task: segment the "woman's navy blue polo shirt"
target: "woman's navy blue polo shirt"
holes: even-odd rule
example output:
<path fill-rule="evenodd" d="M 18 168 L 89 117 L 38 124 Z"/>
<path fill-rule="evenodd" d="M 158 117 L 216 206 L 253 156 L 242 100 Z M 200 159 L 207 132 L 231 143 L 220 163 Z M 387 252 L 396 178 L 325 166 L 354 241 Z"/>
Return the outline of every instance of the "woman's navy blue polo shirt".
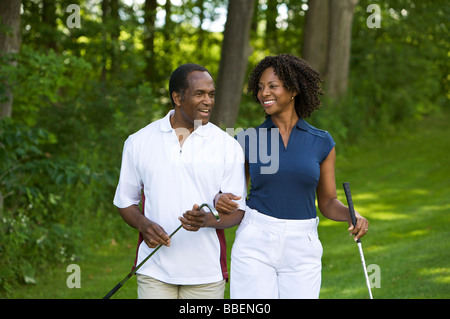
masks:
<path fill-rule="evenodd" d="M 326 158 L 336 143 L 328 132 L 315 128 L 302 119 L 299 120 L 292 130 L 287 146 L 285 148 L 280 133 L 269 116 L 262 124 L 255 129 L 248 129 L 239 133 L 236 137 L 245 151 L 245 157 L 248 164 L 251 181 L 250 191 L 247 200 L 247 206 L 269 216 L 284 219 L 310 219 L 316 217 L 315 194 L 320 175 L 320 165 Z M 274 151 L 279 154 L 271 153 Z M 271 150 L 273 145 L 275 149 Z"/>

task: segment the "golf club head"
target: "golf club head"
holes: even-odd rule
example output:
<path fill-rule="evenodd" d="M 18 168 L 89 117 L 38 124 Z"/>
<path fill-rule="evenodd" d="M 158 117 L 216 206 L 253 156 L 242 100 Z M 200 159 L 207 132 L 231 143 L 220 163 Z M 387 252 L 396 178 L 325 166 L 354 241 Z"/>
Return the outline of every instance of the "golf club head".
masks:
<path fill-rule="evenodd" d="M 215 207 L 207 203 L 204 203 L 200 205 L 199 210 L 200 210 L 204 207 L 206 206 L 218 221 L 220 218 L 219 214 L 215 208 Z"/>

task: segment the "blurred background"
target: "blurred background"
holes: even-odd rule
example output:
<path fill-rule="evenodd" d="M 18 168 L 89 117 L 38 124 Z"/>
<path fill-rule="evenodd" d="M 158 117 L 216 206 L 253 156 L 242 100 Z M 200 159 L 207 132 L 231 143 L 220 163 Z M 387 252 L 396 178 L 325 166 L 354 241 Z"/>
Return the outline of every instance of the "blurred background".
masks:
<path fill-rule="evenodd" d="M 432 168 L 431 190 L 438 186 L 441 192 L 423 191 L 437 200 L 433 205 L 439 232 L 433 235 L 434 227 L 411 235 L 409 244 L 414 245 L 419 236 L 431 236 L 434 244 L 448 234 L 450 204 L 448 198 L 450 172 L 444 162 L 449 154 L 447 129 L 450 93 L 450 43 L 449 34 L 450 6 L 443 0 L 161 0 L 0 0 L 0 297 L 101 297 L 125 276 L 132 264 L 137 236 L 120 218 L 112 202 L 120 168 L 123 143 L 127 136 L 166 114 L 171 108 L 168 92 L 168 77 L 179 64 L 194 62 L 207 67 L 215 78 L 217 95 L 212 121 L 220 127 L 255 127 L 264 120 L 264 112 L 247 94 L 246 83 L 250 71 L 264 56 L 289 53 L 302 57 L 324 76 L 323 106 L 307 121 L 316 127 L 329 131 L 336 141 L 338 150 L 337 183 L 346 178 L 357 182 L 361 192 L 360 203 L 367 203 L 369 220 L 400 221 L 390 202 L 378 209 L 391 217 L 375 215 L 376 205 L 387 194 L 376 194 L 376 188 L 385 183 L 391 187 L 390 198 L 402 198 L 398 209 L 415 210 L 404 204 L 420 197 L 416 186 L 427 176 L 410 177 Z M 429 278 L 430 291 L 415 296 L 407 284 L 403 289 L 411 295 L 383 295 L 387 297 L 450 297 L 449 246 L 444 246 L 425 263 L 431 272 L 418 268 L 406 281 L 416 286 L 418 277 Z M 339 266 L 327 261 L 327 226 L 322 226 L 324 234 L 324 272 L 330 271 L 330 285 L 324 273 L 323 297 L 361 297 L 357 290 L 346 295 L 332 279 L 337 277 Z M 84 288 L 101 273 L 108 277 L 75 295 L 66 285 L 66 266 L 72 264 L 92 263 L 81 268 Z M 400 273 L 388 278 L 386 269 L 383 284 L 399 285 Z M 401 186 L 391 186 L 399 179 L 395 172 L 405 168 Z M 425 220 L 419 219 L 407 232 L 414 232 Z M 361 276 L 360 286 L 365 290 L 360 264 L 354 271 Z M 404 165 L 407 159 L 416 159 L 422 164 Z M 401 230 L 384 234 L 386 242 Z M 359 209 L 356 192 L 355 208 L 363 214 L 364 206 Z M 234 238 L 231 230 L 228 234 L 230 249 Z M 390 155 L 395 156 L 383 165 L 379 164 Z M 48 284 L 53 276 L 59 278 L 57 283 Z M 355 249 L 355 264 L 360 260 Z M 373 240 L 371 245 L 384 245 Z M 368 248 L 368 264 L 372 251 Z"/>

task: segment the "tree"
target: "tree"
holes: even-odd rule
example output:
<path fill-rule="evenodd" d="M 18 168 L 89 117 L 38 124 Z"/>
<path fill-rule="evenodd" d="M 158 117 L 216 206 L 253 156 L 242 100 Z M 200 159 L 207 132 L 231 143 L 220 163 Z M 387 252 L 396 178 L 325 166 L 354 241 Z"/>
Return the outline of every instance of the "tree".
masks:
<path fill-rule="evenodd" d="M 233 127 L 236 121 L 240 104 L 243 84 L 251 49 L 249 44 L 250 36 L 250 30 L 254 9 L 254 0 L 229 0 L 227 19 L 225 26 L 224 35 L 222 46 L 221 57 L 216 88 L 217 91 L 215 103 L 215 109 L 212 115 L 212 122 L 220 126 Z"/>
<path fill-rule="evenodd" d="M 340 1 L 331 1 L 329 13 L 330 23 L 328 54 L 326 75 L 327 85 L 327 91 L 330 96 L 342 96 L 346 91 L 348 83 L 351 45 L 351 33 L 354 9 L 359 0 L 342 0 Z"/>
<path fill-rule="evenodd" d="M 326 71 L 328 52 L 328 44 L 329 18 L 328 20 L 329 12 L 329 0 L 311 0 L 307 3 L 309 7 L 306 16 L 304 28 L 304 35 L 302 53 L 303 58 L 317 71 L 321 74 L 324 75 Z"/>
<path fill-rule="evenodd" d="M 109 73 L 113 74 L 117 73 L 120 65 L 118 60 L 117 49 L 117 44 L 119 37 L 120 33 L 119 20 L 119 4 L 118 0 L 103 0 L 101 5 L 102 13 L 102 26 L 103 24 L 102 33 L 103 41 L 106 52 L 102 58 L 101 81 L 104 82 L 106 81 L 108 71 L 107 65 L 109 60 Z"/>
<path fill-rule="evenodd" d="M 43 31 L 44 35 L 43 40 L 47 48 L 51 49 L 56 50 L 56 30 L 57 26 L 56 19 L 56 5 L 55 1 L 49 0 L 43 0 L 42 5 L 42 17 Z"/>
<path fill-rule="evenodd" d="M 277 21 L 276 20 L 278 16 L 278 0 L 267 0 L 267 9 L 265 10 L 266 16 L 266 35 L 265 33 L 266 39 L 266 46 L 269 48 L 273 48 L 277 50 L 278 46 L 277 27 L 276 26 Z"/>
<path fill-rule="evenodd" d="M 170 40 L 171 36 L 170 36 L 173 31 L 173 22 L 171 19 L 171 15 L 172 7 L 171 0 L 166 0 L 165 7 L 165 23 L 163 31 L 164 37 L 165 42 Z"/>
<path fill-rule="evenodd" d="M 306 18 L 303 51 L 303 58 L 309 62 L 312 66 L 325 77 L 325 83 L 328 95 L 332 97 L 337 97 L 341 96 L 346 92 L 348 81 L 350 57 L 351 39 L 351 33 L 354 9 L 360 0 L 310 0 Z"/>
<path fill-rule="evenodd" d="M 14 58 L 9 55 L 16 54 L 19 52 L 21 42 L 20 33 L 20 14 L 21 0 L 11 0 L 9 1 L 0 1 L 0 46 L 0 59 L 8 61 L 11 65 L 16 66 L 17 62 Z M 3 83 L 6 100 L 0 96 L 0 118 L 5 117 L 11 117 L 13 100 L 13 95 L 7 79 L 3 80 L 0 76 L 0 81 L 5 81 Z"/>
<path fill-rule="evenodd" d="M 146 78 L 151 81 L 155 79 L 155 43 L 155 30 L 156 12 L 158 5 L 157 0 L 146 0 L 144 6 L 145 31 L 144 40 L 146 66 L 145 73 Z"/>

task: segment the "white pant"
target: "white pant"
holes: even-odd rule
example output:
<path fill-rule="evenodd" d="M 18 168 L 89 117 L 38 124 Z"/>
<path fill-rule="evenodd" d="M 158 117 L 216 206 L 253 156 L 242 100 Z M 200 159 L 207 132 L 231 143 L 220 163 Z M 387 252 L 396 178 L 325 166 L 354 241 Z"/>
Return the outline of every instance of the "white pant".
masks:
<path fill-rule="evenodd" d="M 321 284 L 321 259 L 323 251 L 317 232 L 318 218 L 306 220 L 295 220 L 279 219 L 265 215 L 247 207 L 244 217 L 236 232 L 236 238 L 231 253 L 230 295 L 231 299 L 274 299 L 305 298 L 309 299 L 318 298 Z"/>

